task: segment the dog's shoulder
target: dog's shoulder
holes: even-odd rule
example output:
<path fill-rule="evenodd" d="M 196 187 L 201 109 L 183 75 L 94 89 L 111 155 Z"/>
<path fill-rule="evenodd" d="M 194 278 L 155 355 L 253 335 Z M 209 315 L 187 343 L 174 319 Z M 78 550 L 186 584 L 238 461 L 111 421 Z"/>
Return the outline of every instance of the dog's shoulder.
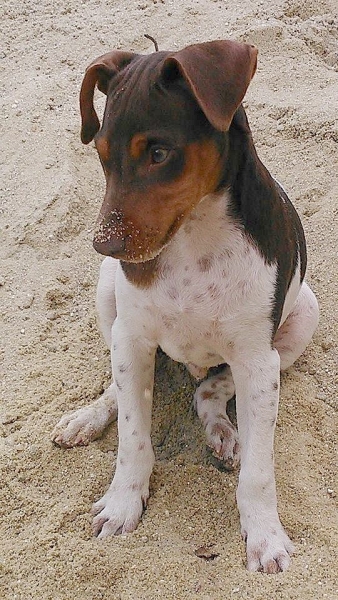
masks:
<path fill-rule="evenodd" d="M 256 151 L 244 109 L 240 107 L 236 113 L 230 131 L 230 142 L 231 150 L 229 154 L 230 160 L 227 176 L 231 187 L 231 201 L 229 209 L 234 219 L 241 223 L 246 235 L 252 239 L 267 264 L 277 264 L 277 276 L 273 319 L 276 328 L 280 320 L 284 299 L 295 276 L 299 271 L 301 283 L 304 278 L 306 267 L 306 247 L 304 234 L 301 222 L 297 212 L 281 184 L 274 179 L 259 158 Z"/>

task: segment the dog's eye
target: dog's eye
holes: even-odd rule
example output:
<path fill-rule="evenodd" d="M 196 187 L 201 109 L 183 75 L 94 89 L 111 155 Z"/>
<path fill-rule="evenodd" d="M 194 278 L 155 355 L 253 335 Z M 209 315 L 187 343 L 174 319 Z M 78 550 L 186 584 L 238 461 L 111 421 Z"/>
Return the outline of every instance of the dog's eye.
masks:
<path fill-rule="evenodd" d="M 151 148 L 150 153 L 152 163 L 159 164 L 164 162 L 167 158 L 169 154 L 169 150 L 165 148 L 159 147 L 155 147 Z"/>

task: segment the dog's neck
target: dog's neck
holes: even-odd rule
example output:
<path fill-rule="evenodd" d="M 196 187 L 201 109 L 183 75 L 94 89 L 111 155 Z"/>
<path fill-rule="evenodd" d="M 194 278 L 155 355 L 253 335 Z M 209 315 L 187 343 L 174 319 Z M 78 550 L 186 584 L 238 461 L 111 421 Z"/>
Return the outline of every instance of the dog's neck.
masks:
<path fill-rule="evenodd" d="M 169 263 L 174 263 L 178 264 L 182 261 L 190 260 L 195 262 L 208 260 L 208 256 L 230 251 L 233 245 L 233 233 L 239 228 L 234 226 L 233 218 L 229 216 L 229 194 L 225 189 L 204 197 L 185 220 L 168 244 L 164 247 L 158 256 L 151 260 L 140 263 L 133 263 L 121 262 L 124 273 L 131 282 L 140 287 L 149 287 L 156 279 L 165 273 Z"/>

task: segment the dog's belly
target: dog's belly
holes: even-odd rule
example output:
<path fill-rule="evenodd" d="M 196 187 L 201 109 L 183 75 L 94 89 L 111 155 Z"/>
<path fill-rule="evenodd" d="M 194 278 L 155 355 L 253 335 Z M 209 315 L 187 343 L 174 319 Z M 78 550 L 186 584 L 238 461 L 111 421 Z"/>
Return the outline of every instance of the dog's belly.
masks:
<path fill-rule="evenodd" d="M 180 335 L 174 334 L 173 336 L 167 333 L 160 341 L 160 346 L 163 351 L 174 360 L 189 365 L 193 365 L 202 368 L 209 368 L 220 364 L 226 362 L 226 357 L 220 355 L 214 346 L 210 338 L 202 339 L 200 335 L 198 336 L 189 335 L 181 325 L 181 330 Z"/>
<path fill-rule="evenodd" d="M 194 365 L 201 368 L 209 368 L 225 362 L 231 357 L 229 347 L 233 347 L 232 341 L 234 337 L 233 328 L 234 322 L 233 318 L 227 319 L 220 313 L 219 318 L 215 316 L 212 318 L 208 317 L 208 307 L 210 311 L 210 300 L 206 299 L 205 306 L 194 307 L 193 305 L 187 306 L 183 309 L 174 311 L 164 311 L 159 314 L 157 322 L 158 343 L 164 352 L 174 360 L 182 363 Z"/>

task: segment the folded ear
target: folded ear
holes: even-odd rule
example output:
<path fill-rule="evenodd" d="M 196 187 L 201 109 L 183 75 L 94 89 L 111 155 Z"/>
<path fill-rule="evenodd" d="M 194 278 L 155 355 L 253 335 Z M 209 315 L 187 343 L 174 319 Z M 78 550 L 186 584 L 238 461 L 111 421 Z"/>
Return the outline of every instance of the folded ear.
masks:
<path fill-rule="evenodd" d="M 245 94 L 249 84 L 255 72 L 257 63 L 257 49 L 252 45 L 231 41 L 213 41 L 189 46 L 167 57 L 163 64 L 162 73 L 164 80 L 171 81 L 180 76 L 184 78 L 209 122 L 218 130 L 225 131 L 229 129 L 234 114 Z"/>
<path fill-rule="evenodd" d="M 99 57 L 90 64 L 86 71 L 82 84 L 80 94 L 80 109 L 82 121 L 81 134 L 81 139 L 84 144 L 88 144 L 94 137 L 100 127 L 100 123 L 93 104 L 94 90 L 96 85 L 101 92 L 107 95 L 108 84 L 112 77 L 132 61 L 137 55 L 133 53 L 120 51 L 113 51 Z"/>

